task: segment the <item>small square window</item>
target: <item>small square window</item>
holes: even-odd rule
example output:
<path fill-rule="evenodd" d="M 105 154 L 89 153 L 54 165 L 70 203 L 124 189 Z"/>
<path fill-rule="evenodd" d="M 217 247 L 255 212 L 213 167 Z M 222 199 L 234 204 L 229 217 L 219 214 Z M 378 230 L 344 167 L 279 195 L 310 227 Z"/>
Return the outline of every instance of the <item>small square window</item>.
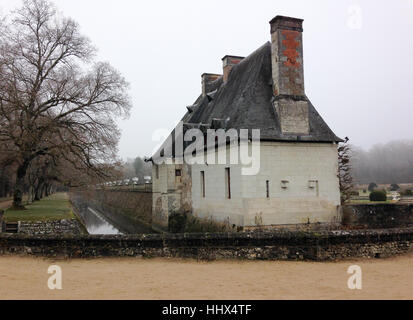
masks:
<path fill-rule="evenodd" d="M 175 170 L 175 173 L 176 177 L 181 177 L 182 175 L 182 171 L 179 169 Z"/>
<path fill-rule="evenodd" d="M 309 188 L 313 189 L 317 187 L 317 185 L 318 181 L 316 180 L 309 180 Z"/>
<path fill-rule="evenodd" d="M 288 188 L 289 182 L 288 180 L 282 180 L 281 183 L 281 188 L 286 189 Z"/>

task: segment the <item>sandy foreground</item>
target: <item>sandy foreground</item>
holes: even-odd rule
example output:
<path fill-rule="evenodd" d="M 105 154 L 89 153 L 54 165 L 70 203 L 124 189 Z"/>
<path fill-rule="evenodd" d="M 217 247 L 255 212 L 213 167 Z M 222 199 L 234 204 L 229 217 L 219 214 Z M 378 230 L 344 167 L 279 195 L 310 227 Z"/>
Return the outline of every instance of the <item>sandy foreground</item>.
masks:
<path fill-rule="evenodd" d="M 187 299 L 224 299 L 338 299 L 413 299 L 413 255 L 382 260 L 366 260 L 324 263 L 302 262 L 227 261 L 211 262 L 199 262 L 192 260 L 168 260 L 164 259 L 146 260 L 130 258 L 113 258 L 90 260 L 49 260 L 40 258 L 8 256 L 0 257 L 0 298 L 5 299 Z M 359 291 L 349 290 L 347 284 L 348 279 L 347 268 L 352 265 L 359 265 L 363 272 L 363 289 Z M 47 272 L 49 265 L 58 265 L 62 268 L 63 290 L 50 290 L 47 285 L 47 281 L 50 276 Z"/>

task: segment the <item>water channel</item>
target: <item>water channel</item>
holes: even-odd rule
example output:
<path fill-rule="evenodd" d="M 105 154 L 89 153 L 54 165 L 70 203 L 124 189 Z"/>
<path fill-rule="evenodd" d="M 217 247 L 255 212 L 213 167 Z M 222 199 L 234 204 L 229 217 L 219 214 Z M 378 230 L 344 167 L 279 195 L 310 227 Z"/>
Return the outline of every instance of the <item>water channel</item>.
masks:
<path fill-rule="evenodd" d="M 94 209 L 87 207 L 86 210 L 79 211 L 79 214 L 83 220 L 84 223 L 89 234 L 96 235 L 110 235 L 123 234 L 105 219 L 101 213 Z"/>

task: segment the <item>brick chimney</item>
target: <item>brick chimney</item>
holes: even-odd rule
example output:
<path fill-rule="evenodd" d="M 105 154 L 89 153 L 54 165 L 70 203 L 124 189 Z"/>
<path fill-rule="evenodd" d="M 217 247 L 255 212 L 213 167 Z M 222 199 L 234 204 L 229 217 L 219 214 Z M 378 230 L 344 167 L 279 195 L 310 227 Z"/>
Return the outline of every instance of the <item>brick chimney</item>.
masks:
<path fill-rule="evenodd" d="M 222 76 L 223 75 L 215 74 L 205 73 L 201 75 L 202 79 L 202 94 L 204 97 L 207 93 L 211 92 L 211 83 L 212 83 Z"/>
<path fill-rule="evenodd" d="M 304 135 L 309 134 L 308 103 L 305 93 L 304 86 L 303 49 L 302 31 L 303 33 L 303 20 L 295 18 L 281 16 L 277 16 L 270 21 L 271 29 L 273 91 L 275 99 L 274 104 L 275 109 L 279 117 L 282 131 L 286 134 L 291 134 Z"/>
<path fill-rule="evenodd" d="M 233 67 L 239 63 L 244 59 L 244 57 L 227 55 L 222 59 L 223 63 L 223 80 L 225 84 L 228 81 L 229 75 Z"/>

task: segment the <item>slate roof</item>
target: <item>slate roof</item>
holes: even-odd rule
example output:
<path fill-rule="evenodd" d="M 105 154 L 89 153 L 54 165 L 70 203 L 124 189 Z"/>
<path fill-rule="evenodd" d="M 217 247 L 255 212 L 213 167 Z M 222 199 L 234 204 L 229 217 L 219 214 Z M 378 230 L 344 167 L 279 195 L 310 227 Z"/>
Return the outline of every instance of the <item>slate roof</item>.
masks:
<path fill-rule="evenodd" d="M 193 105 L 187 107 L 187 112 L 183 118 L 184 128 L 191 127 L 205 127 L 231 129 L 261 129 L 261 141 L 320 142 L 342 142 L 340 138 L 336 136 L 322 118 L 309 100 L 309 119 L 310 131 L 308 135 L 282 134 L 279 118 L 273 106 L 273 89 L 271 54 L 271 43 L 267 42 L 237 65 L 232 68 L 227 83 L 223 83 L 222 76 L 209 87 L 211 91 L 205 96 L 200 95 Z"/>

